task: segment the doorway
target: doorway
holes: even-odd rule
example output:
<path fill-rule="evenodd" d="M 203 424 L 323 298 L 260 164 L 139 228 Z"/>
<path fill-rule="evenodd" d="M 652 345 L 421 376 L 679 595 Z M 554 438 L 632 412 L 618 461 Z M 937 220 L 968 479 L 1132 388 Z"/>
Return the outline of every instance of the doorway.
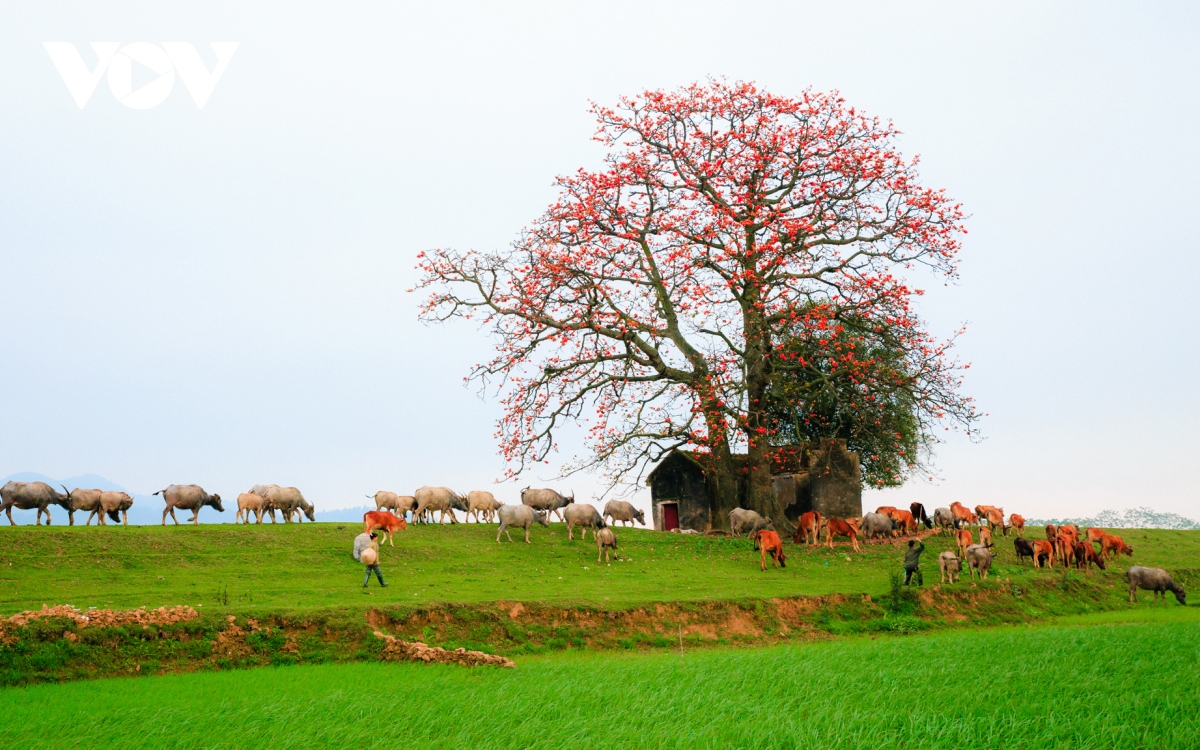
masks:
<path fill-rule="evenodd" d="M 663 502 L 661 505 L 663 516 L 663 531 L 670 531 L 679 527 L 678 502 Z"/>

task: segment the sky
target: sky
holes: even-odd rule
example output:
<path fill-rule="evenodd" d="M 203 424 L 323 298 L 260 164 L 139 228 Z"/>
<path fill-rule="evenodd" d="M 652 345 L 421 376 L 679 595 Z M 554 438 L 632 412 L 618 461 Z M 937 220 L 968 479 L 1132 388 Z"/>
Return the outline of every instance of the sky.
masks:
<path fill-rule="evenodd" d="M 379 488 L 407 493 L 425 484 L 493 490 L 502 501 L 527 484 L 556 486 L 587 501 L 603 489 L 595 476 L 554 480 L 555 465 L 516 484 L 492 484 L 504 469 L 494 438 L 498 401 L 462 383 L 470 365 L 487 358 L 492 342 L 469 322 L 433 327 L 416 321 L 415 254 L 426 248 L 501 249 L 554 200 L 553 177 L 600 163 L 587 103 L 718 76 L 750 81 L 781 95 L 836 88 L 854 107 L 896 122 L 903 154 L 920 155 L 922 180 L 961 201 L 969 217 L 957 284 L 919 275 L 920 312 L 939 336 L 967 325 L 957 352 L 972 365 L 964 388 L 988 415 L 978 444 L 950 433 L 936 454 L 937 476 L 864 496 L 864 505 L 992 503 L 1034 518 L 1143 506 L 1200 518 L 1197 358 L 1199 241 L 1190 227 L 1198 212 L 1200 8 L 1182 3 L 738 3 L 686 2 L 576 4 L 236 3 L 23 3 L 0 4 L 0 436 L 0 475 L 32 471 L 58 477 L 95 473 L 142 494 L 176 483 L 197 483 L 231 498 L 256 483 L 295 485 L 321 509 L 360 505 Z M 84 108 L 79 108 L 42 43 L 72 42 L 91 69 L 94 42 L 192 42 L 209 70 L 217 60 L 209 42 L 239 43 L 203 109 L 179 77 L 165 100 L 148 110 L 126 107 L 102 77 Z M 156 78 L 134 62 L 134 89 Z M 561 458 L 571 458 L 578 435 L 565 436 Z"/>

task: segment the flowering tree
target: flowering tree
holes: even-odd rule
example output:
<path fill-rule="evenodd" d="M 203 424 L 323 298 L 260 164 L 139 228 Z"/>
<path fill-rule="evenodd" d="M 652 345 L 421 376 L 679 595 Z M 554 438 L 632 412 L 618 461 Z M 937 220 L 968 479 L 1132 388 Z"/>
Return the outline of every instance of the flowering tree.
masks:
<path fill-rule="evenodd" d="M 935 363 L 957 385 L 944 348 L 928 338 L 909 306 L 914 293 L 896 274 L 920 265 L 952 278 L 962 232 L 960 207 L 942 193 L 919 185 L 915 162 L 896 153 L 894 126 L 849 108 L 837 94 L 806 92 L 796 99 L 774 96 L 748 83 L 714 81 L 622 99 L 615 108 L 592 105 L 599 125 L 595 138 L 609 149 L 603 168 L 558 178 L 559 199 L 506 250 L 486 253 L 440 249 L 420 254 L 421 287 L 430 293 L 421 311 L 424 320 L 481 317 L 496 339 L 496 355 L 470 376 L 498 388 L 504 409 L 497 433 L 511 476 L 548 457 L 563 423 L 587 423 L 589 452 L 571 468 L 603 466 L 614 483 L 634 477 L 673 448 L 688 446 L 709 452 L 722 512 L 737 504 L 738 471 L 747 471 L 749 505 L 782 520 L 771 489 L 769 455 L 773 435 L 767 392 L 778 369 L 789 366 L 778 347 L 802 330 L 827 323 L 846 311 L 857 311 L 895 331 L 917 357 Z M 733 461 L 734 451 L 746 451 L 745 462 Z M 836 356 L 855 358 L 853 348 Z"/>

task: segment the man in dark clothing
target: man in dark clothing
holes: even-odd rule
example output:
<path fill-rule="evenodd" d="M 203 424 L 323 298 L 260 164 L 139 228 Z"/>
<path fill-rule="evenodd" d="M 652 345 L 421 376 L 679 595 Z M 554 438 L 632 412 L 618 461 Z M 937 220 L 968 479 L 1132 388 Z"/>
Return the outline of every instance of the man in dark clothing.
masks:
<path fill-rule="evenodd" d="M 912 578 L 915 572 L 918 585 L 923 585 L 923 576 L 920 571 L 919 566 L 919 559 L 921 554 L 925 551 L 926 547 L 922 542 L 918 547 L 916 541 L 909 539 L 908 546 L 904 559 L 905 575 L 904 585 L 909 585 Z"/>
<path fill-rule="evenodd" d="M 364 563 L 366 567 L 366 572 L 364 578 L 363 588 L 366 589 L 373 571 L 377 578 L 381 587 L 387 587 L 387 583 L 383 579 L 380 568 L 378 564 L 379 556 L 379 549 L 376 533 L 371 533 L 369 537 L 369 542 L 365 548 L 361 550 L 359 557 L 360 561 Z"/>

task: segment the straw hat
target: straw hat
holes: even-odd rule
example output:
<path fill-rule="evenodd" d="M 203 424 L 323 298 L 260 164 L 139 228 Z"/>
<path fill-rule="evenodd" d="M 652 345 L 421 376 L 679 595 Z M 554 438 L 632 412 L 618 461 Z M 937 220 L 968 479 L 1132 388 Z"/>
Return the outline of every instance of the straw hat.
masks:
<path fill-rule="evenodd" d="M 368 547 L 361 552 L 361 562 L 366 565 L 372 565 L 376 563 L 378 558 L 378 553 L 374 548 Z"/>

